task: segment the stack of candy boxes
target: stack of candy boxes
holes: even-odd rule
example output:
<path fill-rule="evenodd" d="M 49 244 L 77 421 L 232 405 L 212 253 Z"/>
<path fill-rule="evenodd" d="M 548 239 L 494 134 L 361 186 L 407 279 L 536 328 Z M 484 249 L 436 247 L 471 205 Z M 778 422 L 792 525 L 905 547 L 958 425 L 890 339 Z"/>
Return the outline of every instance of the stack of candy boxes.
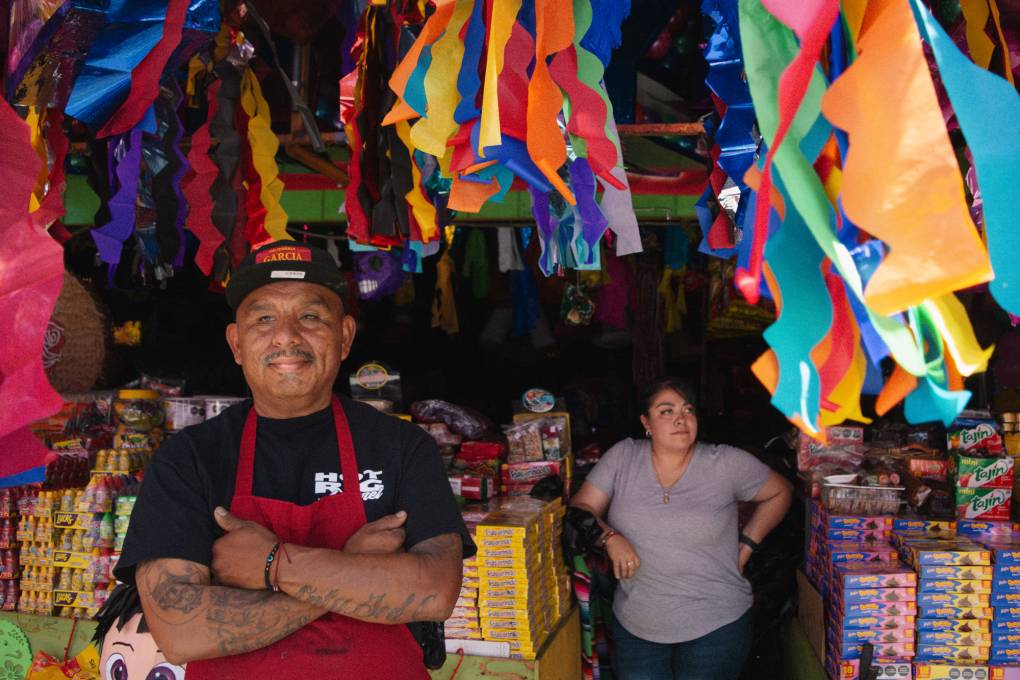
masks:
<path fill-rule="evenodd" d="M 481 640 L 481 633 L 478 602 L 479 580 L 479 569 L 477 555 L 464 560 L 461 591 L 450 618 L 444 622 L 444 635 L 447 640 Z M 473 541 L 477 544 L 477 525 L 486 515 L 488 511 L 466 510 L 462 514 L 464 521 Z"/>
<path fill-rule="evenodd" d="M 812 500 L 809 507 L 809 530 L 807 534 L 807 544 L 804 574 L 823 596 L 829 591 L 832 559 L 830 547 L 835 546 L 839 549 L 850 547 L 858 547 L 867 552 L 873 547 L 888 547 L 893 518 L 889 516 L 843 516 L 829 513 L 819 500 Z M 852 556 L 845 554 L 842 561 L 852 561 Z"/>
<path fill-rule="evenodd" d="M 992 563 L 992 580 L 990 603 L 992 607 L 990 665 L 995 676 L 1020 678 L 1020 532 L 1016 531 L 1017 526 L 1006 522 L 983 521 L 979 522 L 961 522 L 961 530 L 989 551 Z"/>
<path fill-rule="evenodd" d="M 826 644 L 825 665 L 829 677 L 848 680 L 858 677 L 858 666 L 864 643 L 872 643 L 875 648 L 875 658 L 882 663 L 884 677 L 903 677 L 903 672 L 909 673 L 914 644 L 913 616 L 916 612 L 916 576 L 897 562 L 896 553 L 888 541 L 893 521 L 891 516 L 846 516 L 830 514 L 818 501 L 812 501 L 809 510 L 810 529 L 807 538 L 805 574 L 825 598 L 826 620 Z"/>
<path fill-rule="evenodd" d="M 991 606 L 992 574 L 990 551 L 965 536 L 934 539 L 922 532 L 893 530 L 893 539 L 904 561 L 918 572 L 917 654 L 915 660 L 915 677 L 930 680 L 945 677 L 978 677 L 975 672 L 987 676 L 992 637 L 991 628 L 993 613 Z"/>
<path fill-rule="evenodd" d="M 483 640 L 509 643 L 511 658 L 533 660 L 550 632 L 555 627 L 561 609 L 555 560 L 562 559 L 562 552 L 554 552 L 551 532 L 558 524 L 548 515 L 558 513 L 558 501 L 547 503 L 524 497 L 498 499 L 491 504 L 497 506 L 476 527 L 476 536 L 479 580 L 478 595 L 480 625 Z"/>
<path fill-rule="evenodd" d="M 859 659 L 865 644 L 870 643 L 882 669 L 882 675 L 888 677 L 910 677 L 910 659 L 914 654 L 914 620 L 916 613 L 916 574 L 896 560 L 873 562 L 845 562 L 833 564 L 832 587 L 827 609 L 827 647 L 826 662 L 829 678 L 859 678 Z"/>

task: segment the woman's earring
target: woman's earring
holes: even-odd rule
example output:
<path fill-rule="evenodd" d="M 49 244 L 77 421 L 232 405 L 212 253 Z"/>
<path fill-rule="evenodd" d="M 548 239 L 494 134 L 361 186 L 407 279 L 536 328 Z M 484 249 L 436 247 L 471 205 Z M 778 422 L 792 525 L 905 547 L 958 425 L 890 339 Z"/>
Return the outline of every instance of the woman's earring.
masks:
<path fill-rule="evenodd" d="M 646 430 L 645 434 L 646 438 L 650 438 L 651 434 L 651 432 L 650 430 Z"/>

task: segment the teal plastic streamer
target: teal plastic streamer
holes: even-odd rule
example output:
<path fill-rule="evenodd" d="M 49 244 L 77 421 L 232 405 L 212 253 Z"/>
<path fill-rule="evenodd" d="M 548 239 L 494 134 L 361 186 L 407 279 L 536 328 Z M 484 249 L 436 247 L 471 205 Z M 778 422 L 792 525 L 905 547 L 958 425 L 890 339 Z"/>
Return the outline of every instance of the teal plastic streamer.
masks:
<path fill-rule="evenodd" d="M 788 418 L 798 417 L 809 427 L 818 431 L 817 416 L 820 410 L 821 384 L 818 372 L 809 354 L 826 337 L 832 324 L 833 310 L 821 269 L 825 254 L 814 239 L 804 221 L 796 210 L 788 209 L 784 221 L 766 243 L 765 259 L 773 273 L 780 290 L 784 292 L 779 318 L 764 331 L 764 337 L 777 356 L 778 382 L 770 402 Z M 787 207 L 791 205 L 789 197 L 784 195 Z"/>

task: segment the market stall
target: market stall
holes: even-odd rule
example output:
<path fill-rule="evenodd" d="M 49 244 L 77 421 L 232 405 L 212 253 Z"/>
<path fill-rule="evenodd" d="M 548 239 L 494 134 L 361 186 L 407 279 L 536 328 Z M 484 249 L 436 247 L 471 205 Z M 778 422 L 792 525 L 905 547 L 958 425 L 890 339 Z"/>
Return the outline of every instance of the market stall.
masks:
<path fill-rule="evenodd" d="M 343 273 L 342 308 L 358 322 L 358 338 L 334 390 L 420 427 L 434 439 L 478 554 L 465 561 L 463 584 L 432 677 L 600 678 L 612 662 L 603 628 L 610 617 L 582 557 L 563 552 L 564 511 L 585 473 L 611 443 L 638 433 L 634 389 L 670 372 L 696 378 L 703 435 L 763 453 L 784 429 L 797 428 L 792 459 L 807 531 L 797 584 L 800 634 L 781 635 L 792 650 L 814 649 L 818 663 L 787 663 L 842 678 L 1020 678 L 1020 583 L 1014 461 L 1020 450 L 1018 233 L 1009 225 L 1020 146 L 1016 10 L 994 2 L 716 0 L 493 2 L 298 2 L 179 0 L 110 3 L 16 0 L 2 15 L 3 92 L 0 119 L 5 199 L 0 207 L 0 337 L 0 622 L 18 652 L 7 675 L 53 678 L 101 672 L 83 644 L 115 586 L 114 571 L 148 462 L 162 443 L 251 396 L 222 336 L 233 315 L 222 294 L 248 253 L 276 239 L 323 246 Z M 793 603 L 790 550 L 781 546 L 751 562 L 748 574 L 759 596 L 754 672 L 775 672 L 778 624 Z"/>

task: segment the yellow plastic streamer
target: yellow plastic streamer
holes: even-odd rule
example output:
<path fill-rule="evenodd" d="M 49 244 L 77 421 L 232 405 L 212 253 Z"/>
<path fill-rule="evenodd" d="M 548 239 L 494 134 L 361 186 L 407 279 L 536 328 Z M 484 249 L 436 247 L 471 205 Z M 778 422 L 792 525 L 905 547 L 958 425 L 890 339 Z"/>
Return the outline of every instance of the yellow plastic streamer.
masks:
<path fill-rule="evenodd" d="M 478 155 L 483 156 L 482 150 L 487 146 L 498 146 L 502 143 L 500 123 L 498 78 L 503 69 L 505 48 L 521 6 L 521 0 L 493 0 L 486 58 L 479 137 Z"/>
<path fill-rule="evenodd" d="M 961 375 L 966 376 L 986 370 L 988 362 L 994 350 L 994 345 L 984 350 L 980 347 L 965 308 L 955 295 L 950 294 L 924 302 L 923 307 L 935 323 L 956 369 Z"/>
<path fill-rule="evenodd" d="M 977 65 L 987 69 L 991 62 L 995 46 L 993 41 L 989 38 L 985 30 L 990 14 L 987 0 L 960 0 L 960 7 L 964 16 L 966 25 L 966 37 L 971 58 Z"/>
<path fill-rule="evenodd" d="M 384 118 L 383 125 L 388 125 L 400 120 L 408 120 L 416 118 L 420 115 L 402 100 L 408 80 L 418 63 L 422 52 L 425 47 L 431 45 L 442 36 L 455 7 L 455 0 L 440 0 L 435 5 L 436 9 L 426 22 L 421 32 L 408 52 L 394 70 L 389 82 L 390 88 L 398 97 L 398 101 Z"/>
<path fill-rule="evenodd" d="M 456 334 L 459 330 L 459 325 L 453 288 L 453 279 L 455 272 L 455 265 L 448 247 L 436 265 L 436 285 L 432 309 L 432 327 L 441 329 L 448 334 Z"/>
<path fill-rule="evenodd" d="M 32 147 L 41 160 L 41 165 L 36 185 L 29 198 L 29 212 L 34 212 L 39 209 L 46 192 L 49 170 L 47 149 L 45 135 L 45 110 L 41 111 L 38 107 L 30 106 L 25 121 L 30 131 L 30 142 Z"/>
<path fill-rule="evenodd" d="M 412 161 L 411 165 L 412 177 L 412 189 L 404 196 L 419 227 L 421 233 L 422 243 L 428 243 L 438 236 L 437 215 L 434 205 L 423 195 L 421 172 L 417 164 Z M 395 123 L 395 129 L 399 138 L 410 150 L 412 146 L 410 136 L 410 125 L 405 119 Z"/>
<path fill-rule="evenodd" d="M 686 267 L 679 269 L 665 268 L 657 290 L 662 301 L 665 314 L 665 333 L 673 333 L 683 327 L 683 319 L 687 312 L 684 285 L 684 279 L 686 272 Z"/>
<path fill-rule="evenodd" d="M 867 364 L 859 339 L 861 334 L 854 323 L 854 357 L 849 369 L 828 397 L 830 401 L 838 405 L 837 411 L 833 412 L 821 409 L 819 417 L 819 421 L 822 428 L 841 423 L 848 419 L 863 423 L 870 423 L 871 419 L 865 417 L 861 411 L 860 400 L 861 390 L 866 376 Z"/>
<path fill-rule="evenodd" d="M 278 137 L 271 130 L 270 108 L 262 93 L 258 80 L 251 69 L 247 68 L 243 74 L 241 86 L 241 105 L 249 117 L 248 140 L 251 147 L 253 165 L 261 180 L 260 199 L 267 212 L 264 224 L 265 231 L 275 240 L 288 240 L 293 238 L 286 232 L 287 216 L 280 202 L 284 189 L 284 184 L 279 178 L 279 171 L 275 159 L 279 143 Z"/>
<path fill-rule="evenodd" d="M 424 86 L 428 103 L 428 110 L 426 116 L 416 121 L 411 130 L 411 139 L 415 148 L 440 158 L 447 154 L 447 142 L 459 127 L 454 118 L 454 112 L 459 100 L 456 78 L 451 75 L 458 72 L 464 53 L 464 45 L 460 37 L 461 30 L 471 14 L 474 4 L 473 0 L 465 0 L 457 3 L 444 33 L 432 46 L 432 62 L 424 79 Z"/>
<path fill-rule="evenodd" d="M 843 0 L 842 5 L 843 12 L 849 31 L 855 42 L 859 37 L 863 23 L 868 0 Z"/>
<path fill-rule="evenodd" d="M 823 96 L 822 109 L 831 122 L 849 132 L 851 144 L 843 175 L 843 203 L 847 214 L 858 226 L 888 243 L 890 252 L 871 279 L 865 291 L 866 302 L 878 314 L 891 315 L 933 298 L 992 279 L 992 271 L 987 253 L 970 216 L 958 165 L 946 129 L 909 4 L 892 2 L 865 31 L 860 42 L 860 56 Z"/>
<path fill-rule="evenodd" d="M 996 45 L 986 32 L 986 27 L 990 17 L 995 28 L 999 43 L 1002 47 L 1003 69 L 1004 75 L 1010 84 L 1014 84 L 1010 60 L 1009 51 L 1001 26 L 1001 19 L 995 0 L 960 0 L 960 6 L 966 22 L 966 37 L 971 58 L 978 65 L 986 69 L 990 68 Z"/>

